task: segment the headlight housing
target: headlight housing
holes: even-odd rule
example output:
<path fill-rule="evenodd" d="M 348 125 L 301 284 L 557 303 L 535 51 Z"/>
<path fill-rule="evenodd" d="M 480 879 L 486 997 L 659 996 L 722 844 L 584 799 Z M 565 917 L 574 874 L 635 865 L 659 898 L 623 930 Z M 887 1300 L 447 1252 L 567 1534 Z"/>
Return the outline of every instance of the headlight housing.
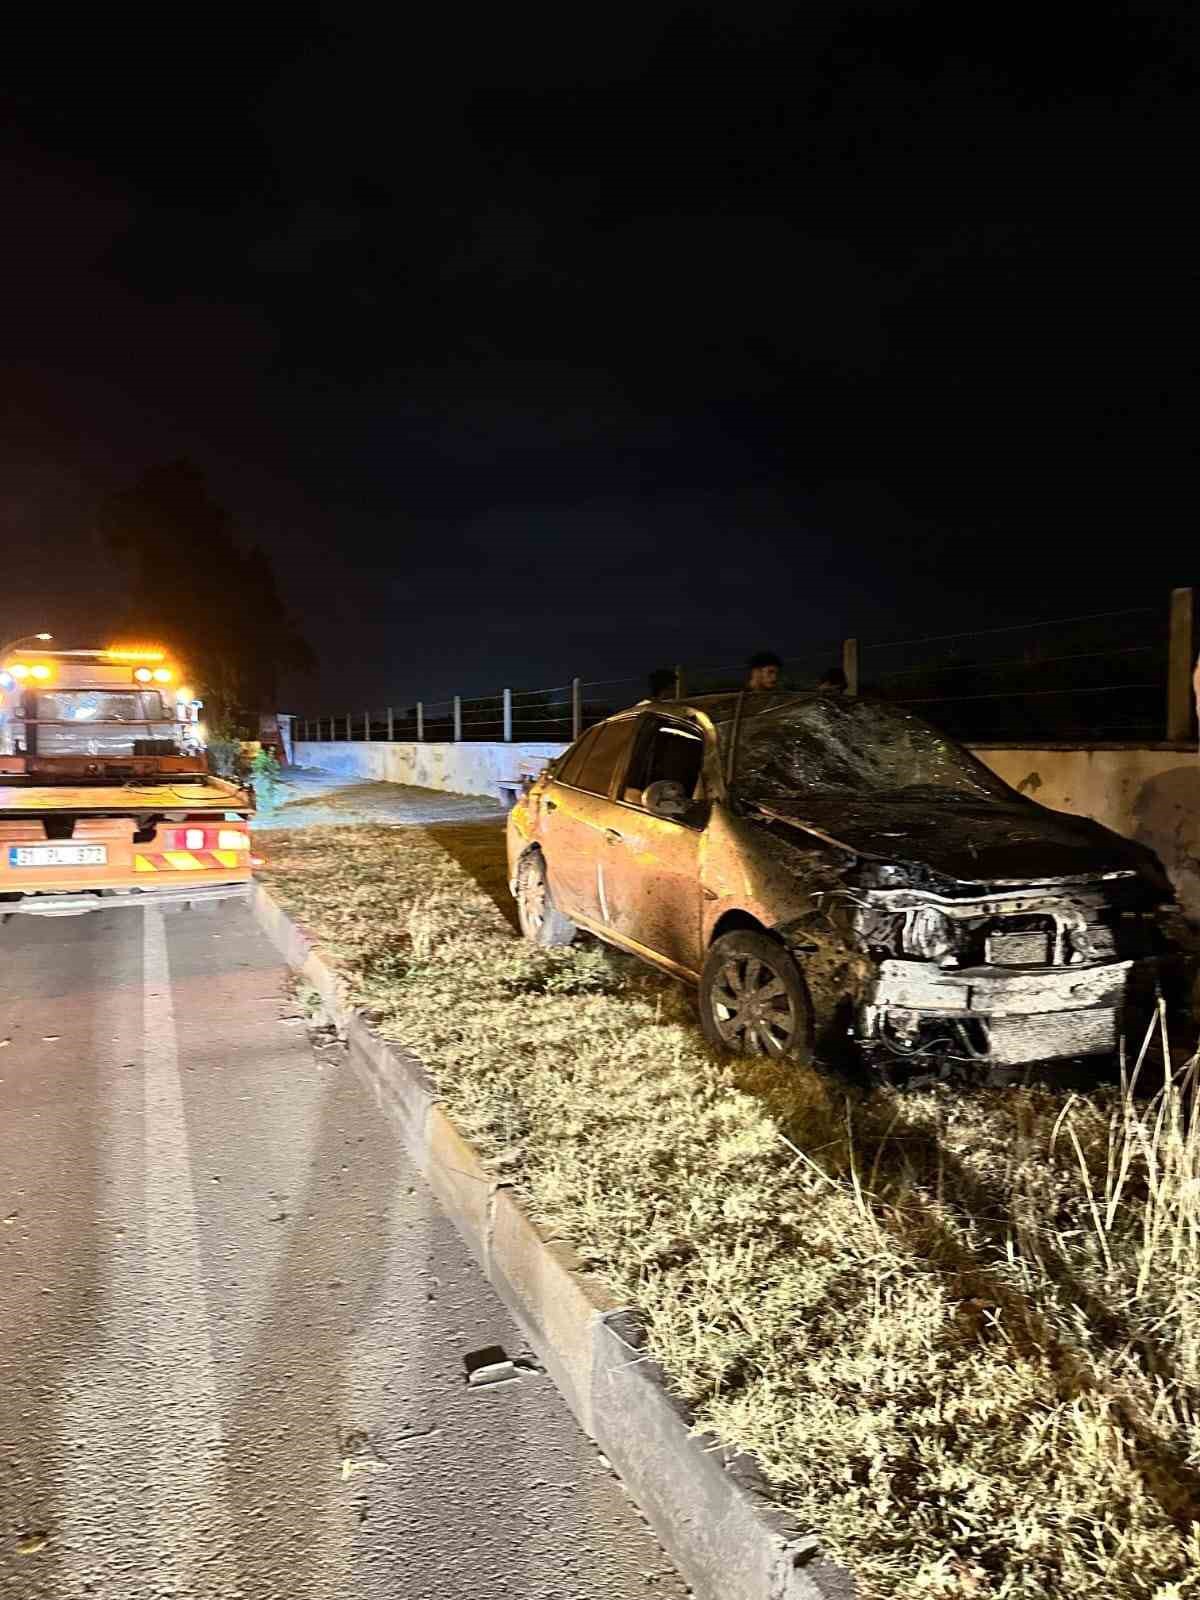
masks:
<path fill-rule="evenodd" d="M 903 939 L 905 953 L 928 960 L 941 962 L 955 951 L 955 935 L 952 920 L 935 906 L 921 906 L 910 911 L 907 915 Z"/>

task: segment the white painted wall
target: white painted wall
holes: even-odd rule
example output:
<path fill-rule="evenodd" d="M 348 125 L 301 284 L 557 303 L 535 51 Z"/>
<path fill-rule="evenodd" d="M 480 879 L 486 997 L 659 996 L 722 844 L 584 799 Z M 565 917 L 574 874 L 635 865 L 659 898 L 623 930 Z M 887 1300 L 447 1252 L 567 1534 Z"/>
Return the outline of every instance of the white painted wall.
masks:
<path fill-rule="evenodd" d="M 1200 917 L 1200 757 L 1194 749 L 1163 746 L 1093 748 L 977 747 L 974 752 L 1008 784 L 1052 809 L 1088 816 L 1156 851 L 1169 873 L 1188 916 Z"/>
<path fill-rule="evenodd" d="M 535 743 L 467 742 L 458 743 L 408 742 L 301 742 L 295 746 L 298 765 L 316 767 L 338 774 L 420 786 L 457 793 L 499 797 L 498 781 L 520 777 L 524 767 L 535 773 L 567 747 L 561 743 Z"/>
<path fill-rule="evenodd" d="M 1200 918 L 1200 758 L 1195 751 L 1164 746 L 1075 748 L 1033 747 L 978 747 L 975 753 L 1005 781 L 1051 809 L 1090 816 L 1116 831 L 1150 846 L 1162 857 L 1188 914 Z M 565 744 L 300 742 L 296 747 L 298 763 L 340 773 L 469 794 L 497 796 L 499 779 L 519 777 L 523 763 L 538 767 L 564 750 Z"/>

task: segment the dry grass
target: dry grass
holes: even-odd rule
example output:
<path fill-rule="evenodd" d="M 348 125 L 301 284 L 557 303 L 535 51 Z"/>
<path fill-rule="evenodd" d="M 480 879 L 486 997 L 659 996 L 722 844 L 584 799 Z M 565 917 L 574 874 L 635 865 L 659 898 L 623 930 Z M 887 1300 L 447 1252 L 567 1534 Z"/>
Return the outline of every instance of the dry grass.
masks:
<path fill-rule="evenodd" d="M 965 1096 L 863 1097 L 810 1070 L 714 1061 L 702 1044 L 688 993 L 597 947 L 542 953 L 518 941 L 492 898 L 424 831 L 362 827 L 275 836 L 265 880 L 338 962 L 354 999 L 378 1013 L 380 1029 L 428 1062 L 457 1121 L 487 1156 L 647 1320 L 653 1348 L 704 1426 L 760 1457 L 780 1502 L 817 1530 L 871 1596 L 1084 1596 L 1117 1600 L 1177 1600 L 1200 1592 L 1200 1136 L 1185 1083 L 1149 1099 L 1113 1090 L 1082 1098 L 1029 1089 Z"/>

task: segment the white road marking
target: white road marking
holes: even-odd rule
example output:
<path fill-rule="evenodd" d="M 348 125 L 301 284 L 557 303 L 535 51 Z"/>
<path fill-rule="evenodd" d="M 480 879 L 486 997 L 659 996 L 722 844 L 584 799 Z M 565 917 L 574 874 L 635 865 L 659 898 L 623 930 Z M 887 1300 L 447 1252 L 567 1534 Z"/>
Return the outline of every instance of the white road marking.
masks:
<path fill-rule="evenodd" d="M 146 1276 L 150 1312 L 145 1361 L 158 1398 L 156 1410 L 170 1412 L 171 1426 L 159 1434 L 173 1458 L 159 1483 L 174 1479 L 171 1494 L 162 1494 L 155 1519 L 156 1539 L 181 1596 L 217 1593 L 217 1583 L 236 1588 L 229 1521 L 224 1496 L 224 1444 L 202 1276 L 189 1144 L 182 1095 L 165 926 L 161 909 L 144 912 L 143 1044 L 145 1136 Z M 205 1526 L 203 1542 L 198 1543 L 198 1521 Z"/>
<path fill-rule="evenodd" d="M 60 1500 L 63 1595 L 140 1593 L 178 1600 L 231 1600 L 240 1593 L 225 1486 L 224 1443 L 202 1275 L 188 1136 L 182 1096 L 165 927 L 160 909 L 144 911 L 140 1085 L 131 1071 L 115 1080 L 102 1142 L 105 1157 L 104 1210 L 125 1224 L 124 1244 L 114 1249 L 95 1344 L 71 1363 L 64 1390 L 62 1423 L 65 1451 Z"/>

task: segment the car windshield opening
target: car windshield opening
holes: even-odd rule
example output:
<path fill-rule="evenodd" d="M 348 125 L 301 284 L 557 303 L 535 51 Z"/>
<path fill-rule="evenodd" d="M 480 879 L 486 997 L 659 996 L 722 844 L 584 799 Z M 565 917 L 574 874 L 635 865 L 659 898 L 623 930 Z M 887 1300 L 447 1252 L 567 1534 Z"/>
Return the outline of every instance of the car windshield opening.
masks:
<path fill-rule="evenodd" d="M 802 698 L 775 704 L 757 712 L 747 703 L 741 727 L 735 766 L 735 792 L 747 799 L 781 798 L 809 794 L 889 794 L 936 800 L 951 798 L 991 803 L 1015 800 L 1011 791 L 962 746 L 904 708 L 840 697 Z M 734 737 L 730 721 L 718 729 L 724 742 Z"/>

